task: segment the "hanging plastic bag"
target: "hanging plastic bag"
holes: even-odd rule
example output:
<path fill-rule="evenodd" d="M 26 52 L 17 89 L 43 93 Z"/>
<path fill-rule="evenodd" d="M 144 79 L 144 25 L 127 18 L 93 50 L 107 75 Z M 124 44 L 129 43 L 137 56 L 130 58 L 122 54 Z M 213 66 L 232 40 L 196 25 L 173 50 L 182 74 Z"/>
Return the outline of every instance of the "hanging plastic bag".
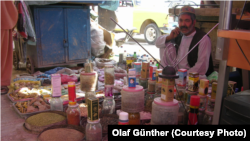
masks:
<path fill-rule="evenodd" d="M 113 11 L 116 11 L 119 6 L 119 0 L 111 0 L 107 1 L 103 1 L 101 5 L 100 3 L 99 5 L 101 8 Z"/>
<path fill-rule="evenodd" d="M 96 23 L 92 22 L 91 23 L 91 49 L 92 55 L 97 57 L 104 54 L 104 48 L 106 44 L 106 42 L 104 40 L 103 30 L 99 28 L 98 27 Z"/>
<path fill-rule="evenodd" d="M 22 37 L 27 39 L 28 35 L 26 31 L 26 20 L 24 10 L 21 2 L 19 1 L 18 1 L 15 3 L 18 10 L 18 18 L 17 27 L 18 31 Z"/>

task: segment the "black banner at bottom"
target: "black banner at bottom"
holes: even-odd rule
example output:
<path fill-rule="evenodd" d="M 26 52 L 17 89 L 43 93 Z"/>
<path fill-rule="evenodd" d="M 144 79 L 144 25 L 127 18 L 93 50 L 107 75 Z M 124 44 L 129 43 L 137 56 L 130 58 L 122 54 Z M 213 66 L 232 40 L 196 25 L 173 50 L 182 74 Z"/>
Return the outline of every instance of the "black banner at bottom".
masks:
<path fill-rule="evenodd" d="M 189 126 L 185 126 L 163 125 L 108 125 L 108 140 L 110 141 L 120 139 L 124 139 L 124 137 L 127 139 L 156 139 L 160 138 L 164 139 L 169 138 L 176 139 L 185 138 L 189 138 L 212 139 L 221 138 L 225 139 L 227 137 L 231 139 L 247 139 L 250 134 L 247 132 L 250 132 L 250 126 L 246 126 L 226 125 L 205 125 Z"/>

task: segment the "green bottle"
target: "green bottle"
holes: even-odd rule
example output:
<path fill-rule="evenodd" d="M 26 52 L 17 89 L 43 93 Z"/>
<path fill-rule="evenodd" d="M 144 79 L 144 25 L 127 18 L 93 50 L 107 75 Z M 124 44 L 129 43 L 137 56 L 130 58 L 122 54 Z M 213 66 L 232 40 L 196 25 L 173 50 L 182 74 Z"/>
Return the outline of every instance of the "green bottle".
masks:
<path fill-rule="evenodd" d="M 135 51 L 133 56 L 134 58 L 134 62 L 138 61 L 137 60 L 137 56 Z"/>

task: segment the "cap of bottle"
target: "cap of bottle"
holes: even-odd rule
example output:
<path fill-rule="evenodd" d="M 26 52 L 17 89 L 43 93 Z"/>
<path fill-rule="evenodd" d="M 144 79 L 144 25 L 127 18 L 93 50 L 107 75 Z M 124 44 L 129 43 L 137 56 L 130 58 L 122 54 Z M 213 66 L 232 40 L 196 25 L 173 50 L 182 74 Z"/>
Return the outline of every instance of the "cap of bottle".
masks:
<path fill-rule="evenodd" d="M 128 120 L 128 113 L 126 112 L 120 112 L 119 115 L 119 120 Z"/>
<path fill-rule="evenodd" d="M 133 53 L 136 54 L 136 52 Z"/>
<path fill-rule="evenodd" d="M 199 106 L 200 104 L 200 97 L 196 95 L 192 95 L 190 99 L 190 106 Z"/>

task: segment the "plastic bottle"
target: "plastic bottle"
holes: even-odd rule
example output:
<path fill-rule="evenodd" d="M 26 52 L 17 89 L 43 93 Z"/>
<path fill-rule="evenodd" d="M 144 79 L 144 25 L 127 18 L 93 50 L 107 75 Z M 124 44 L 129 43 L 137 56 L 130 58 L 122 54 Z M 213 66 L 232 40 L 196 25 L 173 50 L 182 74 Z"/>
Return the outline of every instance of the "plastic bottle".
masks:
<path fill-rule="evenodd" d="M 135 51 L 133 55 L 134 59 L 134 62 L 138 61 L 137 60 L 137 56 Z"/>
<path fill-rule="evenodd" d="M 126 112 L 120 112 L 119 114 L 119 118 L 118 125 L 129 125 L 128 113 Z"/>
<path fill-rule="evenodd" d="M 190 99 L 190 109 L 188 119 L 188 125 L 197 125 L 198 123 L 198 116 L 200 101 L 200 97 L 195 95 L 192 95 Z"/>

